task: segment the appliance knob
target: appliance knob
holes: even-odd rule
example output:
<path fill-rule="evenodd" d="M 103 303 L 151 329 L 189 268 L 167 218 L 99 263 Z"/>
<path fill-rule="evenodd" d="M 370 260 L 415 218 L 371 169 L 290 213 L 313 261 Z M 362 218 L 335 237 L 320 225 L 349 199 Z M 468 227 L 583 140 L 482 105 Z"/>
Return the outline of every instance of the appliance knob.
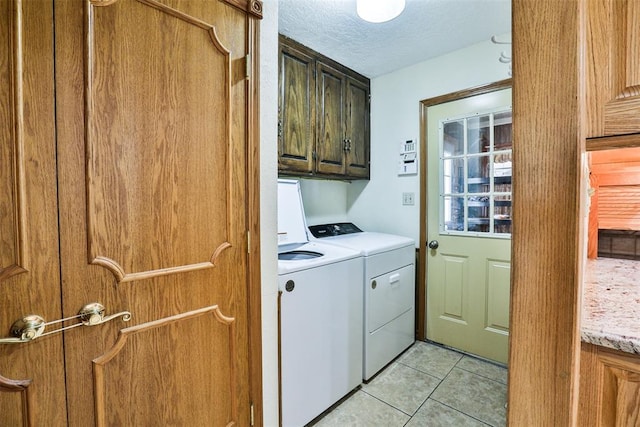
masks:
<path fill-rule="evenodd" d="M 287 292 L 291 292 L 294 290 L 295 286 L 295 284 L 293 280 L 288 280 L 285 285 L 285 288 Z"/>

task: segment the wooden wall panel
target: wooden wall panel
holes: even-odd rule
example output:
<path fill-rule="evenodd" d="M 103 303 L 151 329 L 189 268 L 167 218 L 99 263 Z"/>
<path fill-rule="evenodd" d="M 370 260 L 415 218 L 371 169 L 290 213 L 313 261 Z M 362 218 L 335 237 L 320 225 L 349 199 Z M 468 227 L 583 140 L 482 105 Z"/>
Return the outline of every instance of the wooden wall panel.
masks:
<path fill-rule="evenodd" d="M 640 230 L 640 186 L 600 186 L 598 192 L 598 229 L 621 230 Z"/>

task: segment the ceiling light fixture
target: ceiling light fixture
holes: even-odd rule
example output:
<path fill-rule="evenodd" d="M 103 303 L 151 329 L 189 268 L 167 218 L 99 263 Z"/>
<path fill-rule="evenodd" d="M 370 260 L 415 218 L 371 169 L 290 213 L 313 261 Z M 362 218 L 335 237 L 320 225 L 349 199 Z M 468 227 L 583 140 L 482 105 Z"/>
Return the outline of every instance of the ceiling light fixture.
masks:
<path fill-rule="evenodd" d="M 380 23 L 388 21 L 396 17 L 401 14 L 405 7 L 405 0 L 356 0 L 356 10 L 359 17 L 366 21 L 374 23 Z"/>

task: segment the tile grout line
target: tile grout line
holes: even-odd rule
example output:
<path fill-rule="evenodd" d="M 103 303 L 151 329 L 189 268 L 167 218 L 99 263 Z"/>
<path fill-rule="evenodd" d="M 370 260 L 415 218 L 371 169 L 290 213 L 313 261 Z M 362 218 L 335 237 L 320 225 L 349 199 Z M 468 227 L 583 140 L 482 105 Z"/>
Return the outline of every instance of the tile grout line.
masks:
<path fill-rule="evenodd" d="M 385 398 L 394 400 L 392 396 L 383 394 L 384 397 L 379 397 L 365 390 L 366 386 L 360 387 L 358 391 L 362 391 L 366 396 L 371 397 L 391 410 L 398 416 L 403 415 L 409 419 L 401 426 L 405 427 L 411 423 L 429 400 L 449 410 L 475 421 L 484 426 L 496 427 L 494 421 L 498 422 L 497 426 L 502 426 L 497 420 L 491 421 L 483 420 L 476 417 L 441 401 L 433 397 L 435 393 L 452 374 L 456 368 L 461 372 L 474 376 L 483 381 L 489 381 L 494 384 L 506 387 L 508 383 L 477 372 L 477 371 L 470 370 L 475 368 L 472 363 L 466 368 L 461 365 L 465 359 L 465 356 L 472 360 L 481 363 L 476 368 L 482 370 L 484 364 L 507 370 L 509 368 L 499 364 L 445 347 L 432 343 L 424 342 L 428 346 L 435 346 L 444 350 L 455 353 L 459 357 L 447 371 L 442 379 L 430 372 L 437 372 L 439 369 L 433 369 L 429 372 L 422 369 L 427 369 L 440 366 L 445 367 L 449 364 L 441 365 L 432 361 L 440 361 L 439 355 L 432 355 L 426 359 L 422 360 L 418 352 L 418 359 L 413 362 L 416 366 L 410 365 L 404 361 L 406 355 L 410 354 L 410 351 L 405 352 L 403 355 L 395 360 L 395 364 L 427 376 L 434 380 L 435 385 L 413 412 L 413 414 L 410 414 L 388 402 L 384 400 Z M 393 366 L 392 362 L 379 373 L 382 374 Z M 441 361 L 446 362 L 446 357 Z M 488 370 L 490 376 L 492 370 Z M 488 372 L 485 368 L 483 372 Z"/>

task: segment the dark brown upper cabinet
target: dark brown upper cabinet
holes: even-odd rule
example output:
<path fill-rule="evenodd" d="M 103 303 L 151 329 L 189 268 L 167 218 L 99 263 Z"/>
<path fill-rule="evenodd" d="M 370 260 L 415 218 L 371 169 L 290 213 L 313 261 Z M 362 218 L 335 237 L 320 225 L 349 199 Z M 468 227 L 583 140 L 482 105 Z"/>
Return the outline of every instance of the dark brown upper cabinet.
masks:
<path fill-rule="evenodd" d="M 298 43 L 281 35 L 280 40 L 278 159 L 279 173 L 286 175 L 341 179 L 369 179 L 370 117 L 369 99 L 370 89 L 369 79 Z"/>

